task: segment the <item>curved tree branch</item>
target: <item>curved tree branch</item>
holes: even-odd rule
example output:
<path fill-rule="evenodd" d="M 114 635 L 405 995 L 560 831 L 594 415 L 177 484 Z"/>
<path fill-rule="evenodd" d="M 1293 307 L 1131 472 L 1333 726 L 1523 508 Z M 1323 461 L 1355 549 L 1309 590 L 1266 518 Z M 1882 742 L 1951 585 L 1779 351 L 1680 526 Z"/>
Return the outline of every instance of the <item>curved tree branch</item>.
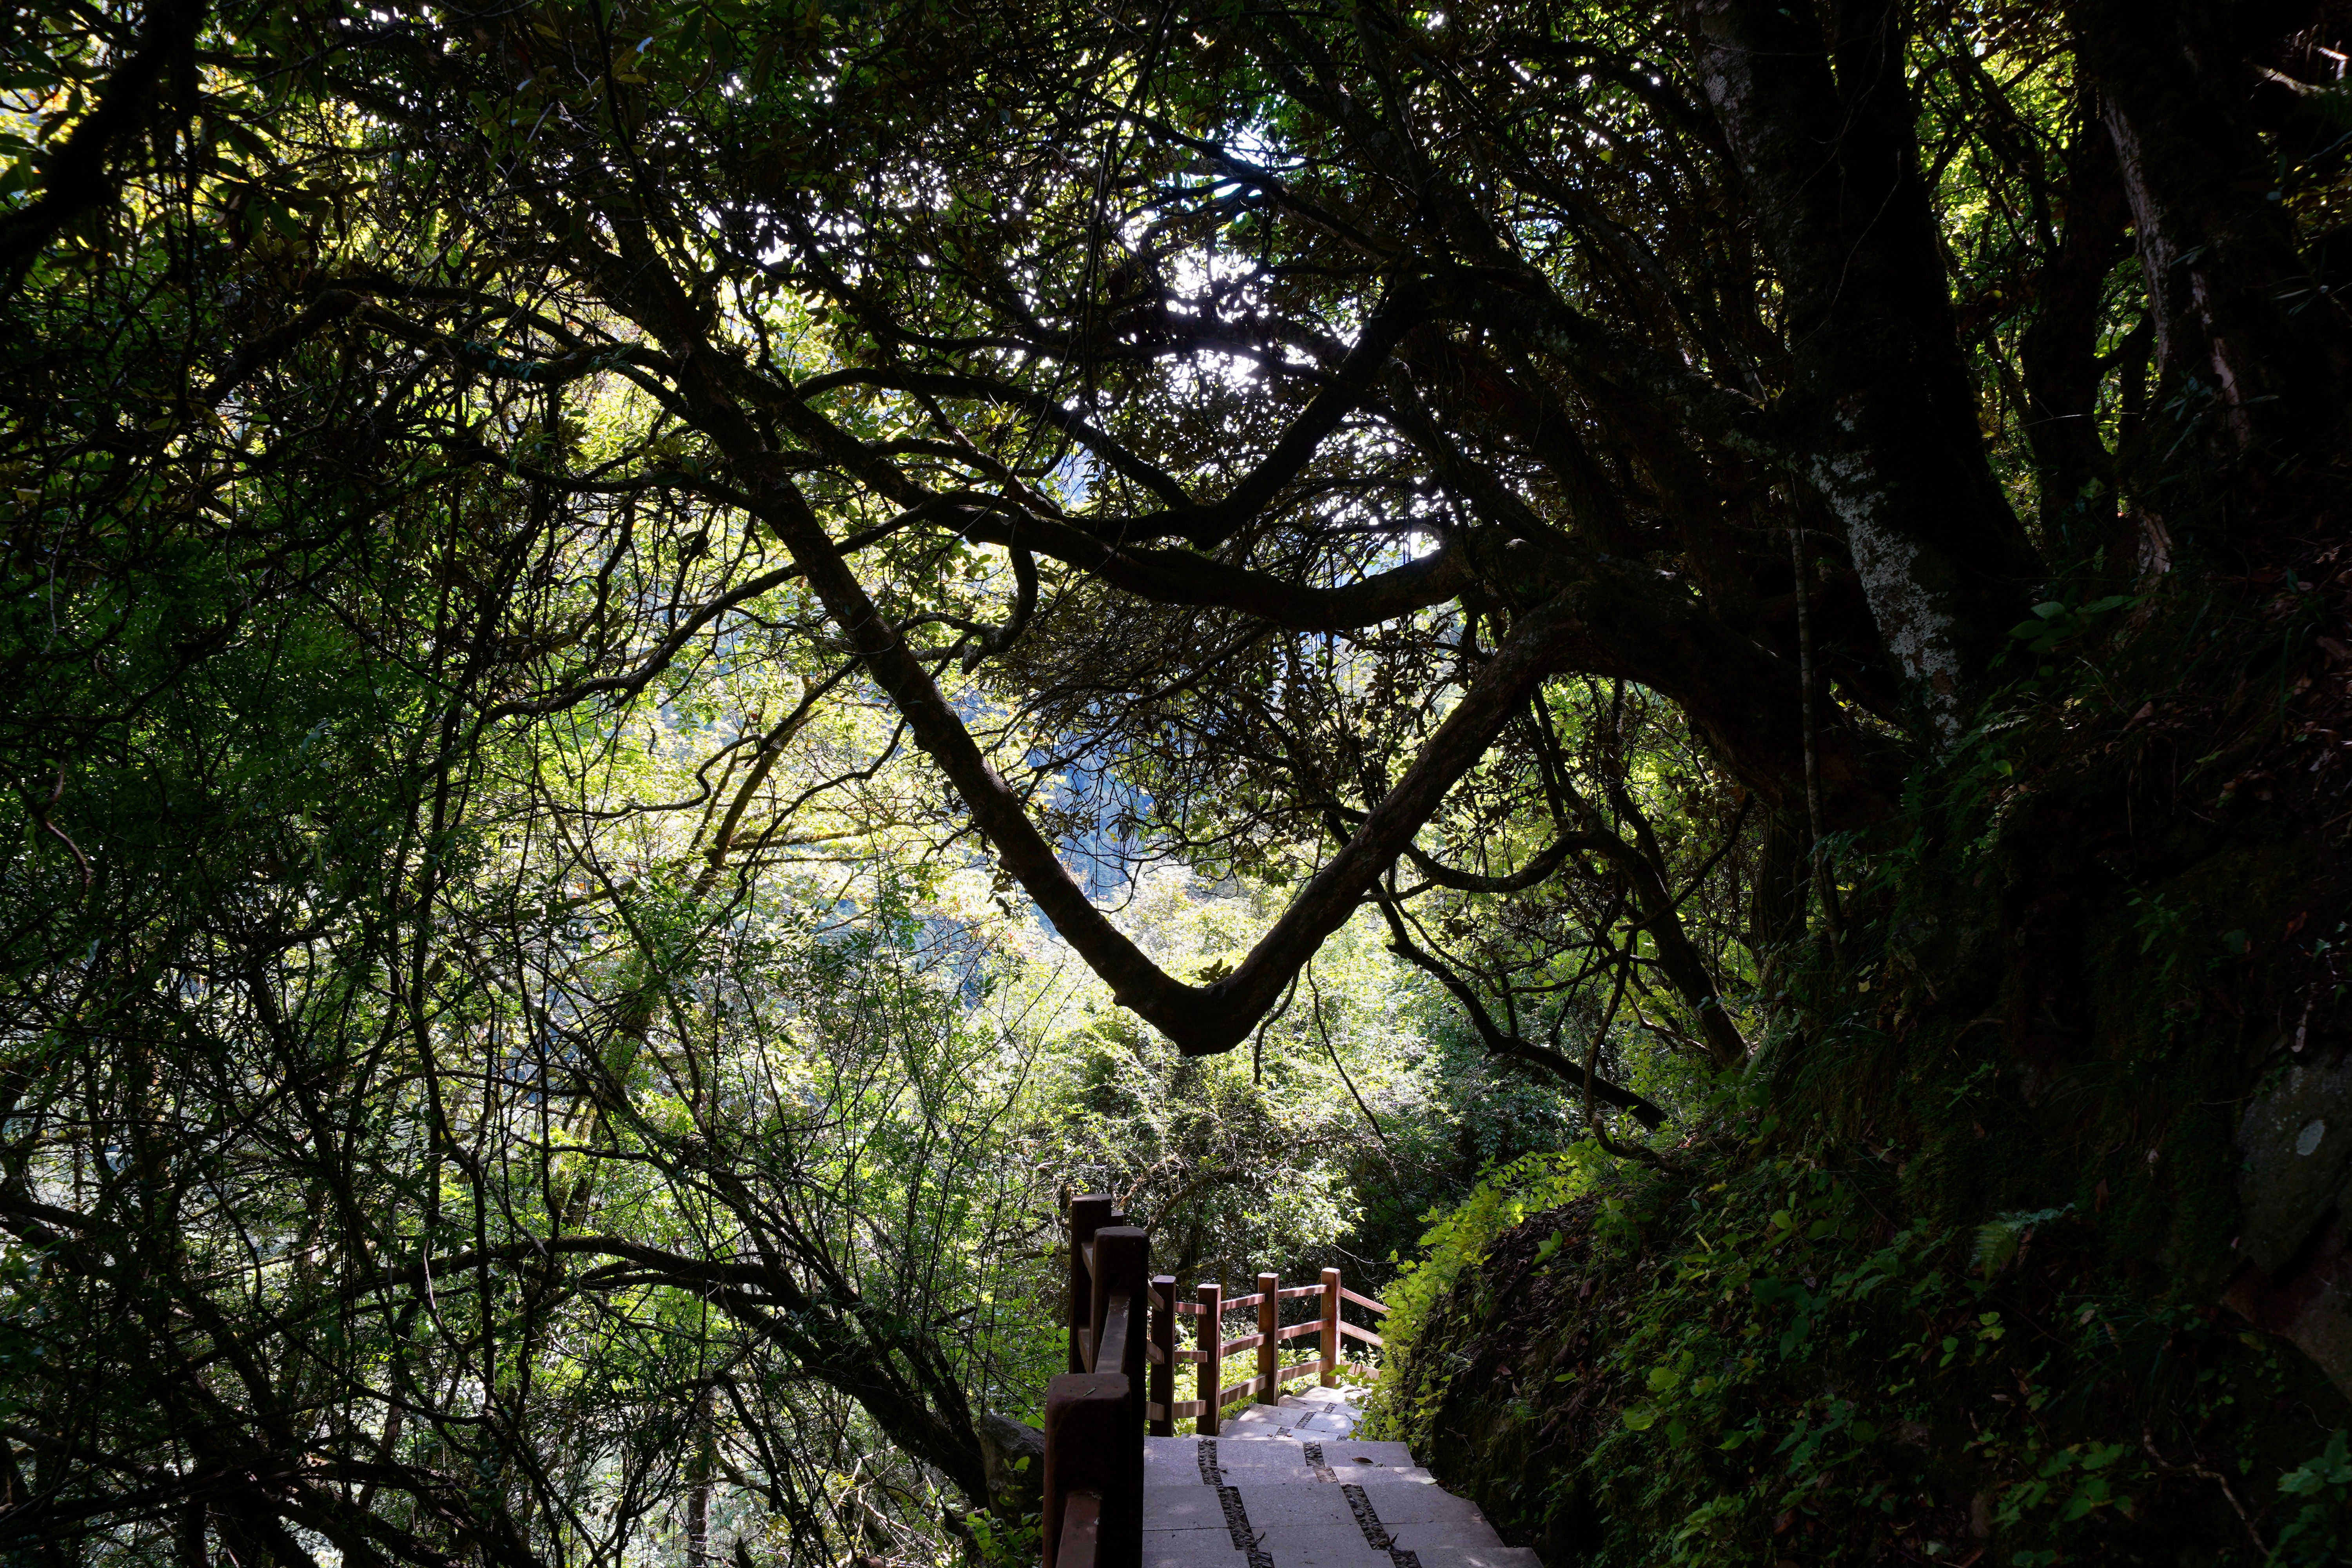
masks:
<path fill-rule="evenodd" d="M 1639 1094 L 1610 1081 L 1560 1052 L 1539 1047 L 1500 1027 L 1469 984 L 1449 966 L 1413 942 L 1392 900 L 1381 898 L 1378 903 L 1391 930 L 1391 951 L 1433 975 L 1461 1004 L 1485 1045 L 1496 1056 L 1534 1068 L 1632 1115 L 1653 1131 L 1668 1120 L 1665 1111 Z"/>
<path fill-rule="evenodd" d="M 41 194 L 33 202 L 0 218 L 0 274 L 12 292 L 37 254 L 74 220 L 114 199 L 119 183 L 108 168 L 119 153 L 163 119 L 167 109 L 183 117 L 195 109 L 194 44 L 206 10 L 201 0 L 152 0 L 134 47 L 110 76 L 95 107 L 48 158 Z"/>

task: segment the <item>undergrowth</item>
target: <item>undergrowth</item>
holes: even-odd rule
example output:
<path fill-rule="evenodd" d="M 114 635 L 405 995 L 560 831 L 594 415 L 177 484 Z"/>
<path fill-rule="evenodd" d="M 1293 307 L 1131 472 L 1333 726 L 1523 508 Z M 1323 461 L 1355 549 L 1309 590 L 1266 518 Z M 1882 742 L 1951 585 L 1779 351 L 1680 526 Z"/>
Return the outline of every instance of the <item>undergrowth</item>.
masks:
<path fill-rule="evenodd" d="M 1417 1258 L 1389 1257 L 1399 1274 L 1384 1290 L 1389 1312 L 1381 1325 L 1390 1357 L 1416 1340 L 1429 1313 L 1444 1300 L 1461 1272 L 1483 1261 L 1498 1239 L 1533 1213 L 1551 1210 L 1587 1192 L 1592 1184 L 1592 1147 L 1580 1145 L 1564 1152 L 1532 1153 L 1488 1170 L 1460 1203 L 1431 1212 Z"/>
<path fill-rule="evenodd" d="M 2343 1405 L 2293 1350 L 2210 1311 L 2154 1305 L 2107 1279 L 2095 1238 L 2098 1216 L 2062 1209 L 1999 1215 L 1973 1227 L 1927 1228 L 1900 1219 L 1900 1153 L 1765 1137 L 1713 1151 L 1693 1174 L 1613 1172 L 1589 1148 L 1497 1173 L 1463 1208 L 1434 1218 L 1426 1259 L 1401 1292 L 1417 1310 L 1391 1327 L 1391 1373 L 1377 1417 L 1556 1563 L 1690 1564 L 1882 1562 L 2042 1565 L 2094 1562 L 2330 1564 L 2352 1552 L 2352 1480 Z M 1590 1194 L 1504 1229 L 1514 1207 L 1582 1185 Z"/>
<path fill-rule="evenodd" d="M 1770 1034 L 1661 1170 L 1612 1161 L 1589 1145 L 1496 1171 L 1465 1205 L 1432 1217 L 1421 1260 L 1397 1289 L 1376 1422 L 1554 1564 L 2259 1564 L 2299 1568 L 2352 1562 L 2352 1410 L 2319 1363 L 2345 1376 L 2339 1314 L 2326 1313 L 2345 1220 L 2340 1153 L 2319 1158 L 2337 1101 L 2282 1112 L 2294 1084 L 2352 1069 L 2352 847 L 2338 830 L 2352 818 L 2352 576 L 2331 539 L 2281 542 L 2282 562 L 2182 594 L 2051 595 L 2024 625 L 1980 725 L 1916 772 L 1892 819 L 1824 841 L 1843 910 L 1763 966 Z M 2288 1156 L 2248 1138 L 2271 1121 L 2305 1130 Z"/>

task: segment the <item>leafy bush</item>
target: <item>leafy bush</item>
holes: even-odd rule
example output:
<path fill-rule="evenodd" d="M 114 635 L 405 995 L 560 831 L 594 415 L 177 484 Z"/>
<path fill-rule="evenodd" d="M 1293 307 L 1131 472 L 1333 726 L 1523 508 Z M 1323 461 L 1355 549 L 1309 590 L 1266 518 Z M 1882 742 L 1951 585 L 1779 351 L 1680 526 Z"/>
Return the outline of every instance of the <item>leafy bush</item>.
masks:
<path fill-rule="evenodd" d="M 2315 1442 L 2336 1401 L 2294 1352 L 2202 1310 L 2156 1306 L 2117 1286 L 2099 1262 L 2095 1220 L 2061 1209 L 2007 1215 L 1978 1226 L 1898 1226 L 1895 1154 L 1813 1146 L 1719 1148 L 1699 1173 L 1614 1175 L 1589 1152 L 1516 1163 L 1431 1226 L 1425 1257 L 1396 1293 L 1402 1363 L 1381 1396 L 1385 1424 L 1507 1529 L 1580 1563 L 1664 1564 L 1978 1560 L 2005 1568 L 2105 1560 L 2314 1564 L 2342 1560 L 2344 1506 L 2352 1479 L 2342 1432 Z"/>
<path fill-rule="evenodd" d="M 1430 1227 L 1421 1238 L 1422 1257 L 1392 1259 L 1400 1269 L 1384 1298 L 1391 1310 L 1381 1326 L 1385 1363 L 1393 1363 L 1409 1354 L 1431 1313 L 1445 1297 L 1462 1272 L 1483 1260 L 1496 1241 L 1534 1213 L 1552 1209 L 1585 1193 L 1591 1185 L 1591 1144 L 1580 1144 L 1563 1152 L 1529 1153 L 1484 1173 L 1469 1194 L 1454 1205 L 1433 1207 L 1423 1218 Z M 1365 1433 L 1377 1438 L 1393 1436 L 1411 1425 L 1396 1405 L 1402 1384 L 1386 1380 L 1370 1402 Z"/>

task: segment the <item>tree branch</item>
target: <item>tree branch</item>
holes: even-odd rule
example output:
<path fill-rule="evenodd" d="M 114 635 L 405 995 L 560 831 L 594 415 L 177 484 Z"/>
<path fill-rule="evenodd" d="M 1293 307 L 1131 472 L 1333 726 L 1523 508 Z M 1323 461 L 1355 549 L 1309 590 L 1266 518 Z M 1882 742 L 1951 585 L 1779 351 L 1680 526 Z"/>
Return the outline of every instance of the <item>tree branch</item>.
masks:
<path fill-rule="evenodd" d="M 163 110 L 162 79 L 168 68 L 174 74 L 171 88 L 182 115 L 194 110 L 194 41 L 205 14 L 202 0 L 152 0 L 135 47 L 109 78 L 96 106 L 48 158 L 40 196 L 0 220 L 0 271 L 8 281 L 0 293 L 12 292 L 41 249 L 74 220 L 114 199 L 119 183 L 107 170 L 115 154 L 157 122 Z"/>
<path fill-rule="evenodd" d="M 1377 901 L 1391 931 L 1391 950 L 1433 976 L 1461 1004 L 1485 1045 L 1496 1056 L 1535 1068 L 1633 1115 L 1646 1127 L 1654 1130 L 1667 1121 L 1666 1111 L 1639 1094 L 1610 1081 L 1560 1052 L 1542 1047 L 1500 1027 L 1467 983 L 1444 963 L 1413 942 L 1392 900 L 1383 898 Z"/>

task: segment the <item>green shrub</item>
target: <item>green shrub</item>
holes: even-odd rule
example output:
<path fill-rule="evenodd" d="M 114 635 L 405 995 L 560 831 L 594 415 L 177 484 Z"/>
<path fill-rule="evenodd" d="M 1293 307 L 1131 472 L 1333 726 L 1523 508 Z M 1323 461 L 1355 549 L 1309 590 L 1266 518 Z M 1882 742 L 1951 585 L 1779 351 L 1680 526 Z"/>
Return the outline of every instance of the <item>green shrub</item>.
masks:
<path fill-rule="evenodd" d="M 1391 1258 L 1400 1271 L 1385 1293 L 1390 1313 L 1381 1324 L 1383 1368 L 1398 1366 L 1408 1357 L 1433 1307 L 1444 1298 L 1462 1271 L 1482 1261 L 1496 1241 L 1532 1215 L 1558 1207 L 1591 1190 L 1594 1146 L 1583 1142 L 1564 1151 L 1531 1153 L 1484 1173 L 1469 1194 L 1457 1204 L 1429 1210 L 1419 1258 Z M 1368 1405 L 1367 1436 L 1402 1437 L 1407 1426 L 1404 1412 L 1395 1407 L 1402 1380 L 1387 1376 Z"/>
<path fill-rule="evenodd" d="M 1401 1436 L 1507 1531 L 1591 1565 L 1953 1561 L 1979 1551 L 1986 1568 L 2134 1560 L 2306 1568 L 2343 1561 L 2352 1479 L 2340 1403 L 2291 1348 L 2204 1308 L 2151 1303 L 2116 1279 L 2103 1254 L 2100 1216 L 2065 1205 L 1947 1227 L 1901 1219 L 1899 1155 L 1811 1142 L 1800 1148 L 1719 1147 L 1693 1172 L 1614 1173 L 1588 1150 L 1500 1170 L 1428 1230 L 1427 1255 L 1396 1294 L 1400 1331 L 1379 1404 L 1382 1435 Z"/>

